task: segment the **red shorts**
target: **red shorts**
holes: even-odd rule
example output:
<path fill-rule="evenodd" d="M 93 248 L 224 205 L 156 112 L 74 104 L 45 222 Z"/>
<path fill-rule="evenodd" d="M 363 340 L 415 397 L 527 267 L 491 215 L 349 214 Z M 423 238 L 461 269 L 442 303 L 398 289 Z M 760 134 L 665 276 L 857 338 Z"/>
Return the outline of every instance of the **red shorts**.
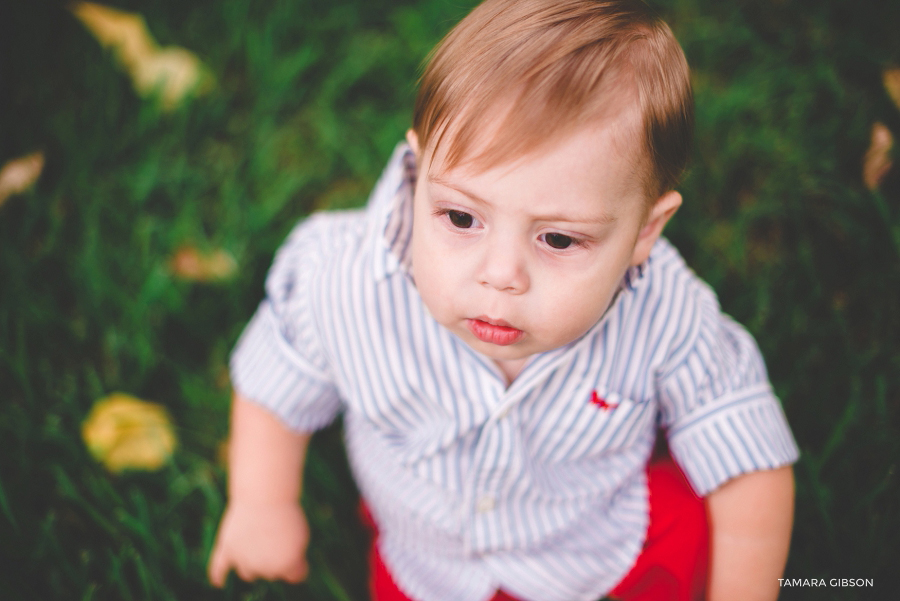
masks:
<path fill-rule="evenodd" d="M 709 528 L 703 500 L 695 495 L 681 471 L 667 454 L 650 463 L 647 470 L 649 491 L 649 527 L 644 547 L 635 564 L 608 596 L 626 601 L 696 601 L 704 598 L 709 549 Z M 397 587 L 381 558 L 373 539 L 370 552 L 370 588 L 373 601 L 411 601 Z M 499 590 L 491 601 L 519 601 Z M 374 524 L 363 506 L 363 518 L 377 535 Z"/>

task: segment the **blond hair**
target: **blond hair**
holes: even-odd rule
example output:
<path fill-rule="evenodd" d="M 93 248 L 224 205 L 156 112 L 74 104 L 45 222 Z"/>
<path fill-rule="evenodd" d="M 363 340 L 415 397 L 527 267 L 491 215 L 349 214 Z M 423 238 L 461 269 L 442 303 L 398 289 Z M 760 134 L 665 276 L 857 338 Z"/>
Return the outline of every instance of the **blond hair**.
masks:
<path fill-rule="evenodd" d="M 517 158 L 607 113 L 625 97 L 637 102 L 644 152 L 639 154 L 646 191 L 654 199 L 675 186 L 687 162 L 693 127 L 693 100 L 686 58 L 669 28 L 641 0 L 486 0 L 450 31 L 432 53 L 420 81 L 412 125 L 422 149 L 439 147 L 451 124 L 452 130 L 444 159 L 448 169 L 464 161 L 486 168 Z M 498 114 L 502 101 L 508 101 L 508 108 L 483 151 L 470 156 L 478 136 Z"/>

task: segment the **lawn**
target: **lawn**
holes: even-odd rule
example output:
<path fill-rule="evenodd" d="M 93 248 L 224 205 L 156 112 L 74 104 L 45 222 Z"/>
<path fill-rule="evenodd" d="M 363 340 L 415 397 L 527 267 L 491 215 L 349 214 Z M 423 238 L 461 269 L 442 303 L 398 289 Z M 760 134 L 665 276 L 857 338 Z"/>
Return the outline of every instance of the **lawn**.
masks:
<path fill-rule="evenodd" d="M 39 151 L 45 162 L 35 186 L 0 201 L 0 568 L 4 600 L 365 599 L 364 535 L 356 520 L 356 495 L 342 451 L 340 423 L 316 435 L 308 461 L 304 503 L 313 531 L 310 579 L 301 586 L 231 581 L 223 592 L 206 585 L 205 563 L 226 498 L 222 445 L 227 435 L 228 353 L 257 304 L 273 253 L 293 224 L 312 210 L 361 206 L 394 145 L 408 126 L 418 67 L 434 43 L 475 3 L 471 0 L 117 0 L 110 6 L 141 14 L 158 45 L 185 47 L 203 62 L 204 84 L 198 94 L 168 105 L 136 92 L 126 71 L 61 1 L 35 0 L 5 3 L 0 15 L 0 164 Z M 693 268 L 717 290 L 725 310 L 747 326 L 758 340 L 803 455 L 796 469 L 797 511 L 787 578 L 869 578 L 875 588 L 784 588 L 782 599 L 886 599 L 900 596 L 900 305 L 900 163 L 876 182 L 863 178 L 863 164 L 876 122 L 900 140 L 900 91 L 895 104 L 883 82 L 885 69 L 900 67 L 900 4 L 843 0 L 759 1 L 654 0 L 682 43 L 694 70 L 698 126 L 693 161 L 681 189 L 686 203 L 667 231 Z M 96 400 L 119 391 L 165 406 L 174 423 L 179 446 L 162 470 L 111 473 L 91 456 L 81 436 L 82 425 Z M 218 273 L 204 277 L 178 268 L 183 255 L 220 257 Z"/>

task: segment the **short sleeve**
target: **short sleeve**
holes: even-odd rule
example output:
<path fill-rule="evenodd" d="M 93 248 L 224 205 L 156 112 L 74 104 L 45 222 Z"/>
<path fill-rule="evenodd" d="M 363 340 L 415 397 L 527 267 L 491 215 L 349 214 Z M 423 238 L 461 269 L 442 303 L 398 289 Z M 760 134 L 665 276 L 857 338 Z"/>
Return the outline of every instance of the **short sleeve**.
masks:
<path fill-rule="evenodd" d="M 659 387 L 662 426 L 668 430 L 669 451 L 682 468 L 698 494 L 706 495 L 728 480 L 742 474 L 791 464 L 798 458 L 799 452 L 779 401 L 775 396 L 768 380 L 763 359 L 754 339 L 744 328 L 722 313 L 711 291 L 700 293 L 696 327 L 685 352 L 671 368 L 660 376 Z"/>
<path fill-rule="evenodd" d="M 327 361 L 318 342 L 310 292 L 314 277 L 321 264 L 322 250 L 317 219 L 313 217 L 297 226 L 277 254 L 266 280 L 266 296 L 243 332 L 232 354 L 230 364 L 233 387 L 245 397 L 268 409 L 294 431 L 311 432 L 329 424 L 341 409 L 341 401 L 331 378 Z"/>

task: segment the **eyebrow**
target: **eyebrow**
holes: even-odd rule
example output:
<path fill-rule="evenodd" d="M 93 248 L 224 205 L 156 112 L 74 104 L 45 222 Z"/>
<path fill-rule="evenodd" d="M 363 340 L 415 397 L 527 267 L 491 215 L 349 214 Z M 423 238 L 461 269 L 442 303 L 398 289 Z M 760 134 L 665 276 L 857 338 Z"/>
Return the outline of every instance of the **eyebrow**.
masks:
<path fill-rule="evenodd" d="M 595 223 L 601 225 L 608 225 L 614 223 L 617 219 L 617 217 L 606 212 L 602 212 L 595 216 L 580 218 L 562 214 L 555 214 L 539 215 L 535 218 L 540 221 L 547 221 L 573 223 Z M 449 188 L 461 194 L 482 205 L 490 206 L 490 203 L 476 194 L 459 185 L 449 181 L 437 175 L 429 174 L 427 177 L 430 182 Z"/>

